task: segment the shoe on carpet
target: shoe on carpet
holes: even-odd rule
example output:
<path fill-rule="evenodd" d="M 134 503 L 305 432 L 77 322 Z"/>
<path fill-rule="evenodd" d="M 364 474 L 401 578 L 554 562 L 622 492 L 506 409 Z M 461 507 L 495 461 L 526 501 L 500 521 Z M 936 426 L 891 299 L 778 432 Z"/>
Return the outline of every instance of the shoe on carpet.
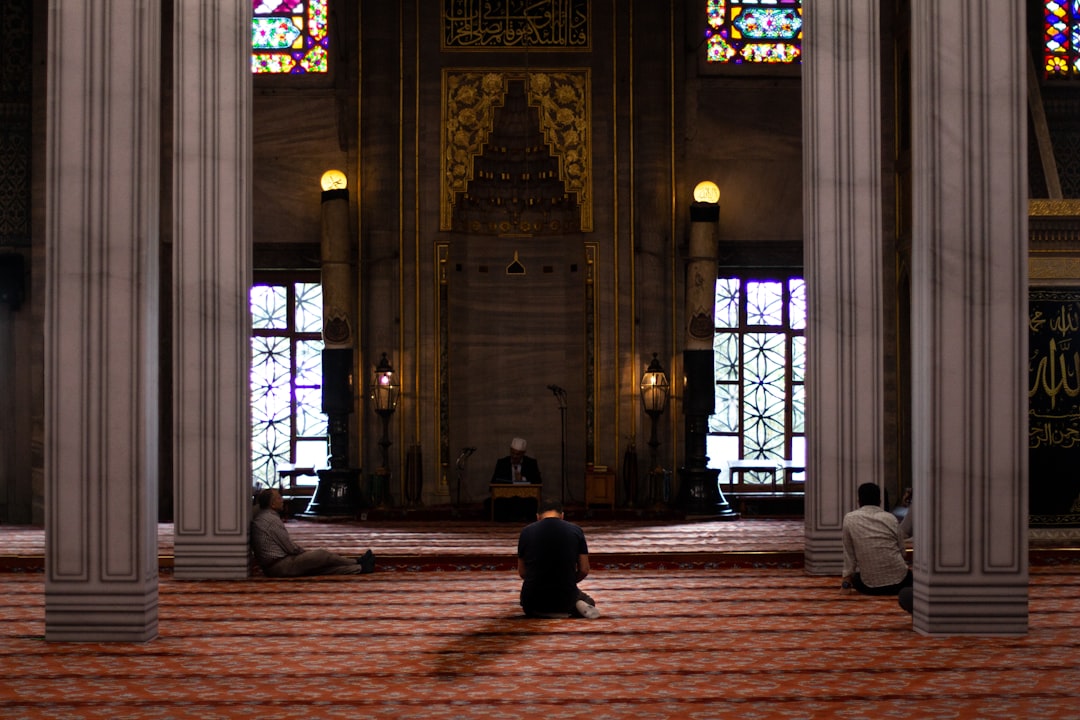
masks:
<path fill-rule="evenodd" d="M 369 573 L 374 571 L 375 567 L 375 560 L 373 552 L 369 549 L 362 556 L 357 559 L 357 564 L 361 565 L 362 573 Z"/>
<path fill-rule="evenodd" d="M 596 607 L 587 603 L 583 600 L 578 600 L 575 605 L 577 612 L 583 617 L 589 619 L 595 619 L 599 617 L 600 613 Z"/>

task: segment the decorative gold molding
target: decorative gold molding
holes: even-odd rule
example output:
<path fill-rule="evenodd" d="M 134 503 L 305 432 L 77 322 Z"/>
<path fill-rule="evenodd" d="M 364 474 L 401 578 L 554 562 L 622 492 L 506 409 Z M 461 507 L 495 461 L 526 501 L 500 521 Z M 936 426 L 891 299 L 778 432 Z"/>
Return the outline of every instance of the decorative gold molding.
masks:
<path fill-rule="evenodd" d="M 1080 199 L 1029 199 L 1029 217 L 1046 217 L 1075 218 L 1080 217 Z"/>
<path fill-rule="evenodd" d="M 559 178 L 566 190 L 576 195 L 580 211 L 580 230 L 592 231 L 591 152 L 589 129 L 591 122 L 591 77 L 588 68 L 522 72 L 517 70 L 490 71 L 486 70 L 447 69 L 443 71 L 442 100 L 443 115 L 440 230 L 453 230 L 453 216 L 456 193 L 465 193 L 474 177 L 474 159 L 482 154 L 493 129 L 495 110 L 505 103 L 508 82 L 512 79 L 524 79 L 529 105 L 538 109 L 540 129 L 551 154 L 558 159 Z"/>
<path fill-rule="evenodd" d="M 433 336 L 435 348 L 434 390 L 437 400 L 436 425 L 438 478 L 437 483 L 438 493 L 449 493 L 448 475 L 450 463 L 449 432 L 449 331 L 449 280 L 448 271 L 450 247 L 449 243 L 436 243 L 434 247 L 434 271 L 435 329 Z"/>
<path fill-rule="evenodd" d="M 586 319 L 585 324 L 585 406 L 586 428 L 586 461 L 596 462 L 596 439 L 597 411 L 599 395 L 599 350 L 598 327 L 600 313 L 597 276 L 600 247 L 599 242 L 584 242 L 586 259 L 585 298 Z"/>
<path fill-rule="evenodd" d="M 1029 259 L 1029 280 L 1057 280 L 1075 282 L 1080 281 L 1080 257 L 1066 257 L 1058 256 L 1052 258 L 1034 257 Z"/>

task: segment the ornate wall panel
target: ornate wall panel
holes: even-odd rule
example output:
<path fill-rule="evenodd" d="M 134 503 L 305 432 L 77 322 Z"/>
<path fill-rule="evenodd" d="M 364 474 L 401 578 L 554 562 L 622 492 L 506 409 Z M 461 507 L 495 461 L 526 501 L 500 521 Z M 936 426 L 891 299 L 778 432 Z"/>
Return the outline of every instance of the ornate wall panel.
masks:
<path fill-rule="evenodd" d="M 4 22 L 0 27 L 0 245 L 30 246 L 31 195 L 30 191 L 31 163 L 31 96 L 32 92 L 31 43 L 31 23 L 32 3 L 26 0 L 5 0 L 0 6 L 3 11 Z"/>
<path fill-rule="evenodd" d="M 1080 482 L 1073 470 L 1080 459 L 1080 281 L 1080 199 L 1049 200 L 1040 199 L 1029 201 L 1029 275 L 1031 284 L 1028 313 L 1029 331 L 1029 426 L 1030 524 L 1034 526 L 1080 526 Z"/>
<path fill-rule="evenodd" d="M 536 70 L 532 71 L 448 69 L 443 73 L 443 120 L 440 229 L 488 235 L 553 235 L 592 230 L 590 73 L 588 69 Z"/>

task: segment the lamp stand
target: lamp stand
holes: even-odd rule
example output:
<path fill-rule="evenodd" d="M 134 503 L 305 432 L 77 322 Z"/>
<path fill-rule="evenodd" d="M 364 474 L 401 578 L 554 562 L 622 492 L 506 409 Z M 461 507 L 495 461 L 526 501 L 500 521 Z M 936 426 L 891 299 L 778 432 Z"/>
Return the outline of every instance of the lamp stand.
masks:
<path fill-rule="evenodd" d="M 662 510 L 667 508 L 663 495 L 663 485 L 665 472 L 658 462 L 658 453 L 659 441 L 657 435 L 657 422 L 662 411 L 650 410 L 646 411 L 650 418 L 650 439 L 648 443 L 650 450 L 650 467 L 648 473 L 648 487 L 649 496 L 645 501 L 651 504 L 653 510 Z"/>

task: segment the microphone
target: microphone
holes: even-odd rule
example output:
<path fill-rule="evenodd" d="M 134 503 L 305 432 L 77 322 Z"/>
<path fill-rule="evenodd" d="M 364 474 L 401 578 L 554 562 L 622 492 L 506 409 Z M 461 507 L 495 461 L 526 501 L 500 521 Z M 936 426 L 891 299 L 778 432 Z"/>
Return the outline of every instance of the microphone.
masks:
<path fill-rule="evenodd" d="M 547 385 L 547 389 L 551 390 L 553 393 L 560 394 L 565 394 L 566 391 L 557 385 L 551 384 Z"/>
<path fill-rule="evenodd" d="M 456 462 L 458 469 L 463 471 L 466 460 L 476 451 L 476 447 L 466 447 L 462 449 Z"/>

